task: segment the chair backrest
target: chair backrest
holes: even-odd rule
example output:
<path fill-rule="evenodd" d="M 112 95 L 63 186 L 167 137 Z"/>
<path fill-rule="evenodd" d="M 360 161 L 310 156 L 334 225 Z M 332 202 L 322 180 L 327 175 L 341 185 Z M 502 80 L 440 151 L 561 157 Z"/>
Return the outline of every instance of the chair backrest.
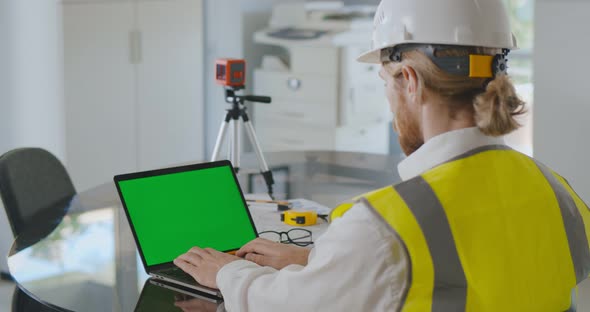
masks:
<path fill-rule="evenodd" d="M 59 160 L 48 151 L 38 148 L 20 148 L 8 152 L 0 157 L 0 194 L 14 235 L 18 236 L 33 217 L 39 213 L 53 209 L 63 209 L 76 193 L 74 186 L 66 170 Z"/>
<path fill-rule="evenodd" d="M 50 307 L 36 300 L 30 296 L 25 292 L 16 284 L 15 287 L 12 299 L 12 312 L 27 312 L 31 311 L 40 312 L 58 312 L 58 310 Z"/>

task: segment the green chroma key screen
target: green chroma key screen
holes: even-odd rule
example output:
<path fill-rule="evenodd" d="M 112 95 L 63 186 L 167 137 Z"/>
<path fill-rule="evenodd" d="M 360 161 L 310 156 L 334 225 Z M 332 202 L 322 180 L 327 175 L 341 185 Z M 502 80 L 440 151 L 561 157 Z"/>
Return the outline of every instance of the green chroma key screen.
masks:
<path fill-rule="evenodd" d="M 256 234 L 242 198 L 241 192 L 229 165 L 222 166 L 118 181 L 119 188 L 144 256 L 146 264 L 150 266 L 170 262 L 194 246 L 205 248 L 209 247 L 221 251 L 228 251 L 237 249 L 255 238 Z"/>

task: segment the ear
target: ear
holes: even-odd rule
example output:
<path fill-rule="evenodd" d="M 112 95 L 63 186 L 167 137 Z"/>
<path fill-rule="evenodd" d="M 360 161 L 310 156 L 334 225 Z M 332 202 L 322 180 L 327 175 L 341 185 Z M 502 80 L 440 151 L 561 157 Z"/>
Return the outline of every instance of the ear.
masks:
<path fill-rule="evenodd" d="M 402 68 L 402 74 L 406 83 L 406 91 L 410 97 L 416 100 L 417 92 L 419 83 L 418 78 L 418 77 L 415 71 L 411 66 L 405 65 Z"/>

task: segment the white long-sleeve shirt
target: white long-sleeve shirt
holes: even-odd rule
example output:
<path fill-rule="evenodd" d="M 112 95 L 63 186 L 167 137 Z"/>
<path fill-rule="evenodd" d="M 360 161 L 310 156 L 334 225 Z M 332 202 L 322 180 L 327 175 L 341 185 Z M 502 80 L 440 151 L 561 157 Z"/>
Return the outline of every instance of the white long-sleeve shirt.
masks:
<path fill-rule="evenodd" d="M 399 241 L 390 231 L 387 224 L 367 207 L 361 203 L 354 205 L 342 218 L 335 220 L 317 241 L 309 256 L 307 266 L 291 265 L 281 270 L 261 266 L 245 260 L 235 261 L 223 267 L 217 277 L 217 283 L 225 299 L 225 308 L 229 311 L 279 311 L 283 312 L 322 311 L 394 311 L 398 309 L 403 295 L 409 286 L 408 279 L 409 257 Z M 437 165 L 471 150 L 482 146 L 504 144 L 503 139 L 484 136 L 477 128 L 468 128 L 445 133 L 431 139 L 418 150 L 399 164 L 398 169 L 402 180 L 408 180 Z"/>

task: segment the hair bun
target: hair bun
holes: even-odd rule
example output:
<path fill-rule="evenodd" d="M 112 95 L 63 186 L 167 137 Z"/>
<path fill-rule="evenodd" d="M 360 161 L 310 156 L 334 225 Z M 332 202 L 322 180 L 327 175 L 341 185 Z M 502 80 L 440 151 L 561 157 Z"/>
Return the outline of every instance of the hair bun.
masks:
<path fill-rule="evenodd" d="M 513 85 L 510 79 L 507 75 L 499 75 L 488 83 L 484 92 L 476 97 L 474 103 L 476 123 L 478 127 L 484 134 L 492 136 L 500 136 L 505 135 L 521 127 L 515 117 L 525 113 L 525 103 L 519 98 Z"/>

